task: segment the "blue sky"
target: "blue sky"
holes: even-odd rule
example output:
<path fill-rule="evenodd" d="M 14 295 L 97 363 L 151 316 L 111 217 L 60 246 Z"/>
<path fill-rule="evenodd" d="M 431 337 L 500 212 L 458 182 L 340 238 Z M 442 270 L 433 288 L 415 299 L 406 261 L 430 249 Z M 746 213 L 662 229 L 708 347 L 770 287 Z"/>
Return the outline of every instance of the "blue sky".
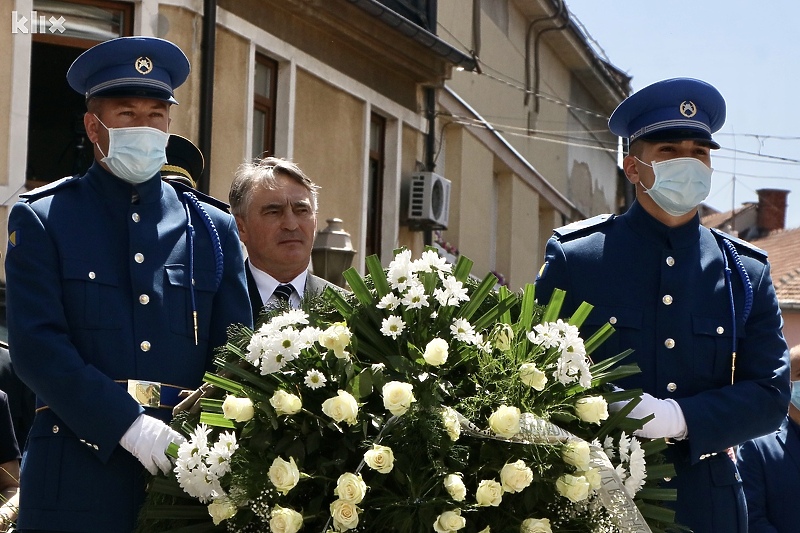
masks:
<path fill-rule="evenodd" d="M 692 77 L 705 80 L 719 89 L 727 102 L 727 121 L 715 138 L 723 147 L 711 155 L 714 172 L 712 191 L 706 203 L 720 210 L 728 210 L 744 202 L 757 201 L 756 190 L 763 188 L 792 190 L 788 197 L 787 228 L 800 227 L 800 89 L 800 45 L 797 40 L 800 29 L 800 1 L 794 0 L 672 0 L 665 2 L 642 0 L 566 0 L 569 9 L 585 27 L 596 46 L 618 68 L 632 77 L 633 89 L 637 90 L 661 79 L 675 77 Z"/>

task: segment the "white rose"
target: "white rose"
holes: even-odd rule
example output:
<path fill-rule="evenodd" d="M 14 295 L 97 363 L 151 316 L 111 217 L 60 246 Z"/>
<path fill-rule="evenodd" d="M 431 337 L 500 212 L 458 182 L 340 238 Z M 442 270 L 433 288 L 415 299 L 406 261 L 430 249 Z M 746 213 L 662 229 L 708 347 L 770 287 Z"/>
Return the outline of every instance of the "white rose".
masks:
<path fill-rule="evenodd" d="M 552 533 L 549 519 L 538 519 L 528 518 L 523 521 L 520 529 L 520 533 Z"/>
<path fill-rule="evenodd" d="M 579 399 L 576 403 L 576 411 L 579 418 L 584 421 L 590 423 L 600 424 L 600 422 L 608 418 L 608 408 L 606 400 L 600 396 L 593 396 Z"/>
<path fill-rule="evenodd" d="M 338 499 L 330 504 L 330 510 L 333 521 L 334 528 L 338 531 L 353 529 L 358 526 L 359 518 L 358 514 L 360 510 L 355 504 L 339 499 Z"/>
<path fill-rule="evenodd" d="M 489 423 L 490 427 L 496 434 L 506 438 L 510 438 L 518 434 L 520 430 L 520 418 L 521 414 L 519 408 L 502 405 L 489 417 Z"/>
<path fill-rule="evenodd" d="M 303 518 L 301 514 L 296 511 L 276 505 L 270 513 L 270 518 L 269 525 L 272 533 L 296 533 L 303 525 Z"/>
<path fill-rule="evenodd" d="M 281 389 L 277 389 L 269 401 L 278 415 L 294 415 L 302 409 L 302 404 L 301 399 L 297 396 Z"/>
<path fill-rule="evenodd" d="M 479 484 L 475 495 L 477 504 L 480 506 L 492 506 L 496 507 L 500 505 L 502 499 L 503 489 L 500 483 L 494 480 L 482 480 Z"/>
<path fill-rule="evenodd" d="M 213 502 L 207 506 L 209 514 L 212 518 L 214 525 L 218 525 L 223 521 L 233 517 L 237 512 L 237 508 L 228 497 L 224 497 L 213 501 Z"/>
<path fill-rule="evenodd" d="M 587 481 L 592 489 L 595 490 L 599 489 L 602 483 L 602 479 L 599 470 L 595 468 L 590 468 L 587 470 L 579 472 L 579 474 L 586 478 Z"/>
<path fill-rule="evenodd" d="M 463 501 L 466 497 L 467 492 L 465 485 L 461 476 L 457 474 L 449 474 L 444 477 L 443 485 L 451 497 L 456 501 Z"/>
<path fill-rule="evenodd" d="M 542 391 L 544 389 L 548 379 L 545 373 L 536 367 L 535 363 L 525 363 L 520 366 L 519 371 L 520 380 L 526 385 L 538 391 Z"/>
<path fill-rule="evenodd" d="M 373 445 L 372 449 L 367 451 L 364 455 L 364 460 L 369 467 L 383 474 L 389 473 L 392 470 L 394 462 L 394 457 L 392 449 L 388 447 L 380 445 Z"/>
<path fill-rule="evenodd" d="M 334 355 L 340 359 L 347 359 L 351 355 L 344 349 L 349 345 L 351 338 L 351 333 L 344 323 L 339 322 L 332 325 L 325 330 L 319 335 L 318 341 L 323 347 L 334 351 Z"/>
<path fill-rule="evenodd" d="M 505 352 L 511 349 L 514 336 L 512 327 L 508 324 L 499 324 L 495 330 L 494 341 L 496 348 L 502 352 Z"/>
<path fill-rule="evenodd" d="M 338 478 L 336 487 L 333 492 L 340 499 L 350 503 L 357 504 L 361 502 L 366 495 L 367 487 L 360 474 L 348 473 L 344 473 Z"/>
<path fill-rule="evenodd" d="M 322 412 L 337 422 L 345 422 L 351 425 L 357 424 L 358 409 L 358 405 L 354 397 L 348 392 L 341 390 L 337 392 L 337 397 L 330 398 L 324 401 L 322 405 Z"/>
<path fill-rule="evenodd" d="M 382 389 L 383 400 L 385 408 L 391 412 L 394 416 L 400 416 L 406 413 L 410 406 L 416 399 L 413 394 L 413 386 L 410 384 L 396 381 L 392 381 L 384 385 Z"/>
<path fill-rule="evenodd" d="M 285 495 L 296 486 L 299 480 L 299 471 L 292 456 L 288 462 L 278 456 L 273 462 L 269 469 L 268 474 L 269 479 L 277 490 Z"/>
<path fill-rule="evenodd" d="M 451 511 L 446 511 L 438 516 L 433 525 L 434 531 L 437 533 L 451 533 L 460 530 L 466 526 L 466 520 L 461 515 L 460 509 L 456 509 Z"/>
<path fill-rule="evenodd" d="M 533 480 L 533 471 L 525 464 L 523 460 L 517 460 L 516 462 L 505 464 L 500 473 L 500 479 L 504 492 L 520 492 L 529 486 Z"/>
<path fill-rule="evenodd" d="M 439 366 L 445 363 L 448 357 L 448 343 L 443 339 L 439 338 L 435 338 L 429 342 L 426 347 L 423 355 L 424 361 L 433 366 Z"/>
<path fill-rule="evenodd" d="M 223 416 L 228 419 L 238 422 L 245 422 L 253 418 L 254 414 L 254 409 L 252 401 L 248 398 L 238 398 L 232 395 L 228 395 L 222 405 L 223 412 Z"/>
<path fill-rule="evenodd" d="M 461 430 L 461 425 L 456 411 L 449 407 L 445 407 L 442 411 L 442 420 L 449 437 L 452 441 L 456 441 L 459 439 Z"/>
<path fill-rule="evenodd" d="M 574 502 L 579 502 L 584 500 L 588 497 L 590 489 L 590 485 L 584 476 L 573 476 L 569 474 L 566 474 L 559 477 L 556 481 L 556 486 L 558 493 Z"/>
<path fill-rule="evenodd" d="M 588 470 L 590 461 L 590 448 L 588 443 L 584 441 L 570 441 L 562 448 L 562 457 L 564 461 L 580 470 Z"/>

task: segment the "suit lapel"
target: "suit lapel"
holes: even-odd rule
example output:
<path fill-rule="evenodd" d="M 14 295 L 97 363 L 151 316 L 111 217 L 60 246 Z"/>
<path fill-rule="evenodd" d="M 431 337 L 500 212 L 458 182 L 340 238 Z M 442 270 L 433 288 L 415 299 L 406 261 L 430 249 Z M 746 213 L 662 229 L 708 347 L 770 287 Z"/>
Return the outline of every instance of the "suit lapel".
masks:
<path fill-rule="evenodd" d="M 249 265 L 249 260 L 245 259 L 245 268 L 248 290 L 254 325 L 264 305 L 261 298 L 256 282 L 251 272 Z"/>
<path fill-rule="evenodd" d="M 777 434 L 777 438 L 784 448 L 787 455 L 791 458 L 793 463 L 798 470 L 800 470 L 800 438 L 794 423 L 787 417 L 784 421 L 780 431 Z"/>

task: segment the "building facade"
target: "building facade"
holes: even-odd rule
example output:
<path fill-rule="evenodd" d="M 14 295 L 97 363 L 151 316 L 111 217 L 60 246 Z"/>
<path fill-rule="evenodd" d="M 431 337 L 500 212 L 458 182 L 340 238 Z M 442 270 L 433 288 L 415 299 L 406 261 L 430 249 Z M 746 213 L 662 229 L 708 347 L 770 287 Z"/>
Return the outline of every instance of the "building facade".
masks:
<path fill-rule="evenodd" d="M 1 0 L 13 31 L 0 33 L 0 71 L 7 74 L 0 87 L 0 221 L 22 192 L 62 177 L 83 172 L 92 159 L 92 148 L 82 130 L 83 98 L 69 89 L 64 78 L 67 68 L 82 51 L 102 40 L 125 35 L 150 35 L 172 40 L 184 50 L 193 66 L 189 80 L 175 92 L 180 104 L 172 110 L 171 131 L 193 140 L 206 155 L 207 169 L 199 188 L 224 200 L 237 165 L 248 159 L 269 154 L 292 159 L 320 186 L 320 230 L 329 218 L 340 217 L 357 251 L 353 265 L 362 270 L 365 256 L 376 253 L 386 265 L 397 247 L 407 246 L 417 255 L 429 243 L 472 258 L 476 275 L 496 271 L 513 290 L 533 281 L 542 260 L 544 245 L 554 226 L 595 214 L 618 211 L 622 203 L 617 161 L 617 139 L 607 132 L 606 117 L 630 90 L 629 78 L 598 58 L 560 0 L 45 0 Z M 447 220 L 408 217 L 413 178 L 419 174 L 447 183 L 449 196 L 433 198 L 446 204 Z M 0 237 L 5 238 L 5 224 L 0 224 Z"/>

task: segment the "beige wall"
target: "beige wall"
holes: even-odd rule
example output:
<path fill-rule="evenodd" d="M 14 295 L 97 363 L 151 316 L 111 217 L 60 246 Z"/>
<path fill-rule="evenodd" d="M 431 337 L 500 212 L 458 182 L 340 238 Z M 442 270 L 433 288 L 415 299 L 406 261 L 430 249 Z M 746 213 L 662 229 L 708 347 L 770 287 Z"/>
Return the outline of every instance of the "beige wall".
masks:
<path fill-rule="evenodd" d="M 363 264 L 363 246 L 361 242 L 363 210 L 362 189 L 364 172 L 365 104 L 354 97 L 329 85 L 323 80 L 298 68 L 294 108 L 295 116 L 294 160 L 321 188 L 319 198 L 319 229 L 323 229 L 327 218 L 337 217 L 342 219 L 344 229 L 350 233 L 357 252 L 353 262 L 354 266 Z"/>
<path fill-rule="evenodd" d="M 13 52 L 12 51 L 13 39 L 20 39 L 25 36 L 19 35 L 15 35 L 8 31 L 0 31 L 0 49 L 5 53 L 0 54 L 0 72 L 4 74 L 4 82 L 0 84 L 0 169 L 4 169 L 0 174 L 0 185 L 8 185 L 8 175 L 5 170 L 8 169 L 8 158 L 11 105 L 11 81 L 9 78 L 12 72 L 12 68 Z M 10 17 L 9 11 L 0 12 L 1 16 Z"/>
<path fill-rule="evenodd" d="M 538 265 L 543 259 L 543 246 L 540 238 L 539 213 L 540 197 L 526 184 L 515 176 L 511 181 L 511 199 L 506 205 L 510 205 L 510 225 L 506 228 L 500 228 L 510 235 L 509 248 L 503 251 L 511 258 L 509 269 L 503 272 L 510 283 L 510 287 L 514 290 L 523 288 L 526 283 L 534 283 Z"/>
<path fill-rule="evenodd" d="M 787 343 L 790 348 L 796 345 L 800 344 L 800 310 L 784 310 L 782 314 L 784 322 L 783 332 L 786 339 Z"/>

